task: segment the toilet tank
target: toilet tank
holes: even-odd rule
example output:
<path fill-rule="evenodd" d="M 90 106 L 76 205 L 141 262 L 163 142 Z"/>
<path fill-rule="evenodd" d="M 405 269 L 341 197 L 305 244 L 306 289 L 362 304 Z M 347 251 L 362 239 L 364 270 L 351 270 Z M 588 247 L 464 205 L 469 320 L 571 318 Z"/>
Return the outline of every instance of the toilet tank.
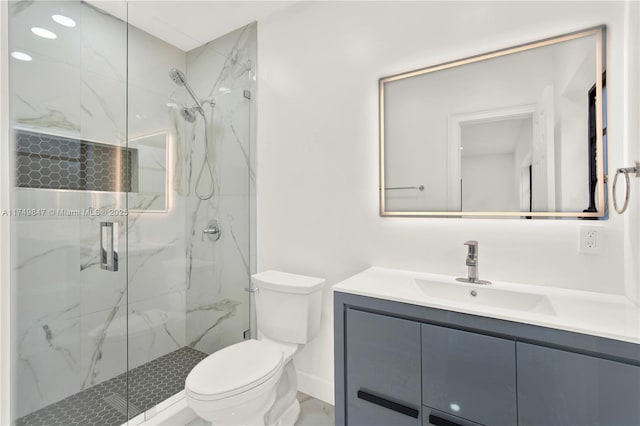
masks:
<path fill-rule="evenodd" d="M 273 339 L 284 342 L 304 344 L 313 339 L 319 330 L 320 325 L 322 298 L 322 290 L 325 280 L 321 278 L 300 275 L 277 271 L 265 271 L 252 276 L 252 282 L 258 290 L 255 294 L 256 311 L 258 330 L 267 337 Z"/>

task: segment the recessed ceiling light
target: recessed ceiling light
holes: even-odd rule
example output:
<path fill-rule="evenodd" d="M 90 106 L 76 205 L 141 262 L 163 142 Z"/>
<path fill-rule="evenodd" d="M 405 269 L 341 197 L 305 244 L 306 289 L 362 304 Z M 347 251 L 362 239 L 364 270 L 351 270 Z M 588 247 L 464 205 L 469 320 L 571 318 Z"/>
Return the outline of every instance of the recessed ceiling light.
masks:
<path fill-rule="evenodd" d="M 17 51 L 15 51 L 11 53 L 11 55 L 12 57 L 18 60 L 25 61 L 31 61 L 32 59 L 32 57 L 28 54 L 23 52 Z"/>
<path fill-rule="evenodd" d="M 52 19 L 57 23 L 64 26 L 69 27 L 75 27 L 76 23 L 72 18 L 62 15 L 54 14 L 56 15 L 52 15 Z"/>
<path fill-rule="evenodd" d="M 58 36 L 54 33 L 46 29 L 38 27 L 34 27 L 30 29 L 34 34 L 40 37 L 48 39 L 56 39 L 57 37 Z"/>
<path fill-rule="evenodd" d="M 225 93 L 230 93 L 231 91 L 231 89 L 226 87 L 220 87 L 219 90 L 220 92 Z"/>

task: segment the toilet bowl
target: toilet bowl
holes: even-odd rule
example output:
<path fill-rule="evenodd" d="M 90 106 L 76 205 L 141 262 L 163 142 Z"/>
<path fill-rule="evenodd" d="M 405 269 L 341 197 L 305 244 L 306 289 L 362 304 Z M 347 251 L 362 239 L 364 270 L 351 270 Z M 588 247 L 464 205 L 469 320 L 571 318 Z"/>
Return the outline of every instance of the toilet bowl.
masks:
<path fill-rule="evenodd" d="M 188 404 L 201 417 L 215 424 L 225 425 L 238 424 L 260 424 L 261 418 L 273 403 L 275 396 L 275 384 L 279 381 L 282 374 L 284 357 L 282 352 L 275 346 L 258 340 L 249 340 L 228 347 L 211 355 L 198 364 L 188 375 L 185 384 L 185 392 Z"/>
<path fill-rule="evenodd" d="M 292 359 L 299 347 L 314 337 L 319 329 L 322 279 L 274 271 L 267 271 L 252 276 L 252 281 L 258 290 L 256 294 L 256 312 L 260 339 L 243 341 L 225 348 L 210 355 L 193 368 L 185 382 L 185 394 L 187 403 L 198 416 L 216 425 L 264 425 L 287 426 L 293 425 L 299 413 L 299 405 L 296 398 L 297 388 L 296 374 Z"/>

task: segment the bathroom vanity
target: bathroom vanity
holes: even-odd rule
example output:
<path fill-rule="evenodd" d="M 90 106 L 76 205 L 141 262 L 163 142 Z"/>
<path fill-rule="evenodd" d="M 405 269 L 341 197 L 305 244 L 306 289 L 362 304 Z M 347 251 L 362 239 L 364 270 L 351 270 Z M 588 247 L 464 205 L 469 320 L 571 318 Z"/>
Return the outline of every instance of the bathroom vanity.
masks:
<path fill-rule="evenodd" d="M 452 277 L 376 268 L 371 268 L 334 286 L 336 425 L 433 425 L 437 426 L 500 425 L 640 425 L 640 323 L 637 308 L 623 297 L 495 282 L 485 287 L 454 283 Z"/>

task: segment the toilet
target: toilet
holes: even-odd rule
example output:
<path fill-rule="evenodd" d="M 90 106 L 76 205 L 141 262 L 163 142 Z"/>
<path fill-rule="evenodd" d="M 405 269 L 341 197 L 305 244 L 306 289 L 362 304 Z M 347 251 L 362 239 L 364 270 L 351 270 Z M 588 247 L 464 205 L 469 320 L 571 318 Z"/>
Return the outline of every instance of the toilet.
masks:
<path fill-rule="evenodd" d="M 247 340 L 222 349 L 210 355 L 194 367 L 187 377 L 185 383 L 185 393 L 187 404 L 199 416 L 213 425 L 265 425 L 292 426 L 299 415 L 300 409 L 297 399 L 297 380 L 292 358 L 299 349 L 315 337 L 320 327 L 323 279 L 276 271 L 266 271 L 251 276 L 255 289 L 255 301 L 258 331 L 258 339 Z"/>

